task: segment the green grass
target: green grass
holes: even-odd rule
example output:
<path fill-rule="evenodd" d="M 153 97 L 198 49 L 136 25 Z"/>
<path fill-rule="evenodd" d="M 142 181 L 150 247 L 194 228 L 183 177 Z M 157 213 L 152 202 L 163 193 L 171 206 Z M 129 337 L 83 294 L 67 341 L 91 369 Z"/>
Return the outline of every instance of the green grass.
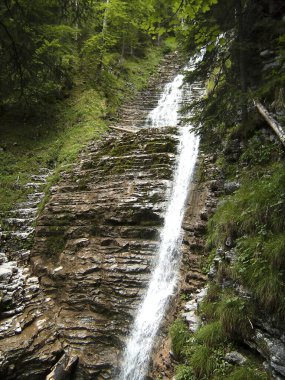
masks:
<path fill-rule="evenodd" d="M 208 236 L 208 244 L 210 248 L 216 248 L 223 245 L 225 240 L 229 235 L 235 241 L 237 259 L 233 267 L 224 261 L 218 271 L 221 282 L 224 278 L 231 278 L 240 282 L 252 292 L 258 305 L 270 312 L 274 312 L 281 322 L 285 320 L 285 302 L 284 298 L 285 284 L 285 240 L 284 236 L 285 224 L 285 167 L 283 162 L 274 162 L 256 170 L 254 174 L 246 173 L 242 179 L 242 186 L 235 194 L 226 197 L 209 223 Z"/>
<path fill-rule="evenodd" d="M 162 57 L 163 47 L 151 48 L 147 50 L 144 58 L 138 59 L 132 58 L 124 62 L 125 67 L 117 81 L 115 87 L 110 90 L 111 97 L 106 97 L 100 87 L 92 88 L 85 83 L 84 78 L 79 78 L 68 98 L 46 107 L 41 114 L 37 113 L 33 118 L 20 120 L 14 115 L 2 117 L 0 121 L 0 179 L 0 223 L 16 202 L 26 199 L 27 195 L 31 190 L 25 188 L 25 184 L 30 181 L 31 175 L 38 174 L 40 168 L 49 168 L 54 170 L 54 175 L 49 179 L 46 190 L 59 179 L 59 173 L 64 170 L 71 170 L 73 164 L 77 159 L 79 153 L 90 140 L 101 139 L 110 121 L 106 118 L 115 113 L 122 102 L 132 97 L 147 84 L 149 77 L 156 69 Z M 48 192 L 41 206 L 42 209 L 48 197 Z"/>
<path fill-rule="evenodd" d="M 131 57 L 121 59 L 120 68 L 121 73 L 120 78 L 109 73 L 107 78 L 104 78 L 102 83 L 100 85 L 101 90 L 106 96 L 108 105 L 107 114 L 110 119 L 116 119 L 118 115 L 117 116 L 118 107 L 124 102 L 133 98 L 137 92 L 141 90 L 146 86 L 151 75 L 155 72 L 157 67 L 163 56 L 164 48 L 164 44 L 161 46 L 147 48 L 143 58 Z"/>
<path fill-rule="evenodd" d="M 199 311 L 200 316 L 208 322 L 202 327 L 201 327 L 195 335 L 195 339 L 199 342 L 211 346 L 217 346 L 232 341 L 238 342 L 244 338 L 248 338 L 252 331 L 251 324 L 254 319 L 254 309 L 249 301 L 240 297 L 232 290 L 228 288 L 223 289 L 223 285 L 211 284 L 210 293 L 205 297 L 200 306 Z M 211 292 L 215 292 L 214 298 L 211 296 Z"/>
<path fill-rule="evenodd" d="M 231 236 L 235 238 L 239 237 L 245 234 L 260 234 L 270 230 L 274 233 L 285 229 L 285 167 L 283 163 L 274 164 L 264 173 L 262 173 L 260 178 L 255 178 L 249 175 L 243 182 L 241 188 L 233 195 L 226 197 L 223 203 L 219 208 L 209 223 L 209 245 L 216 246 L 223 243 L 227 236 Z"/>
<path fill-rule="evenodd" d="M 220 287 L 218 292 L 219 301 L 217 298 L 215 320 L 211 322 L 205 321 L 203 326 L 193 334 L 189 332 L 185 323 L 180 319 L 176 320 L 171 327 L 172 349 L 176 349 L 179 356 L 177 356 L 183 364 L 179 364 L 175 370 L 175 379 L 180 380 L 237 380 L 242 378 L 246 373 L 245 379 L 252 380 L 259 379 L 271 379 L 262 366 L 262 364 L 255 355 L 242 349 L 243 354 L 246 359 L 246 363 L 241 367 L 228 363 L 225 359 L 225 353 L 241 349 L 239 345 L 242 336 L 249 337 L 248 329 L 250 326 L 249 318 L 253 316 L 249 313 L 250 307 L 244 300 L 225 291 Z M 211 303 L 209 299 L 203 302 L 205 303 Z"/>
<path fill-rule="evenodd" d="M 267 374 L 260 370 L 246 367 L 240 367 L 242 368 L 237 368 L 229 375 L 224 379 L 226 380 L 266 380 L 270 378 Z"/>
<path fill-rule="evenodd" d="M 201 344 L 205 344 L 208 347 L 214 347 L 223 344 L 227 341 L 227 337 L 224 331 L 224 326 L 223 326 L 221 321 L 219 320 L 205 325 L 200 328 L 195 335 L 195 338 L 197 342 Z"/>
<path fill-rule="evenodd" d="M 172 344 L 172 349 L 174 354 L 177 358 L 181 358 L 184 356 L 185 352 L 185 347 L 187 347 L 187 343 L 190 339 L 191 338 L 191 334 L 188 329 L 184 322 L 180 319 L 176 319 L 173 323 L 170 328 L 169 332 Z"/>
<path fill-rule="evenodd" d="M 125 69 L 127 74 L 128 82 L 125 84 L 128 89 L 129 93 L 132 93 L 132 90 L 139 91 L 143 89 L 147 85 L 149 77 L 155 70 L 159 62 L 162 57 L 163 51 L 163 46 L 156 49 L 151 48 L 147 49 L 144 60 L 134 58 L 130 59 L 124 61 L 123 65 Z"/>
<path fill-rule="evenodd" d="M 25 122 L 16 121 L 12 118 L 2 119 L 0 134 L 1 145 L 4 149 L 0 154 L 1 165 L 0 170 L 0 213 L 5 214 L 17 201 L 25 199 L 29 190 L 25 188 L 25 184 L 30 181 L 31 174 L 37 174 L 40 168 L 46 168 L 60 170 L 74 162 L 80 150 L 89 140 L 99 138 L 100 134 L 106 129 L 103 119 L 105 104 L 104 99 L 94 90 L 78 90 L 69 99 L 50 109 L 50 120 L 44 114 L 42 120 L 38 119 Z"/>
<path fill-rule="evenodd" d="M 175 370 L 175 379 L 178 380 L 195 380 L 195 376 L 194 376 L 192 368 L 188 365 L 178 365 Z"/>
<path fill-rule="evenodd" d="M 281 233 L 268 236 L 257 236 L 251 237 L 247 236 L 238 240 L 237 247 L 239 252 L 239 256 L 234 268 L 240 279 L 252 292 L 259 305 L 260 305 L 267 311 L 276 315 L 280 320 L 285 321 L 285 302 L 284 298 L 285 286 L 285 278 L 284 274 L 285 264 L 285 238 L 284 233 Z"/>
<path fill-rule="evenodd" d="M 223 333 L 233 340 L 238 342 L 244 339 L 249 338 L 252 332 L 251 323 L 254 317 L 253 310 L 249 302 L 234 294 L 230 292 L 224 292 L 223 297 L 218 307 L 219 320 L 221 324 Z"/>
<path fill-rule="evenodd" d="M 213 353 L 213 350 L 207 346 L 201 345 L 197 345 L 194 352 L 189 361 L 196 379 L 209 378 L 210 378 L 214 371 L 218 366 L 218 362 L 217 359 Z"/>

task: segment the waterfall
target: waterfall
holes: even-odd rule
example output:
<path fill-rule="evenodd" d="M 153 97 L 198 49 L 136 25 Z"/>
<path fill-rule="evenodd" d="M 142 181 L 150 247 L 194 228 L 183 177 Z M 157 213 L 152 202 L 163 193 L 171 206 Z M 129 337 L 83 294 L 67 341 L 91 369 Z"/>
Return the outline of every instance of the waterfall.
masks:
<path fill-rule="evenodd" d="M 190 181 L 193 173 L 198 151 L 199 140 L 190 130 L 190 126 L 180 128 L 179 142 L 172 191 L 165 217 L 164 224 L 160 238 L 160 246 L 157 253 L 156 265 L 153 270 L 147 291 L 135 319 L 125 352 L 120 376 L 120 380 L 143 380 L 146 375 L 152 350 L 158 330 L 168 304 L 169 298 L 174 294 L 177 283 L 180 259 L 181 231 L 185 205 L 187 198 Z M 146 122 L 148 127 L 177 126 L 179 119 L 179 109 L 183 96 L 183 75 L 178 74 L 172 82 L 166 85 L 156 108 L 149 113 Z"/>
<path fill-rule="evenodd" d="M 151 111 L 146 119 L 146 126 L 153 127 L 173 126 L 177 126 L 179 119 L 179 112 L 180 104 L 182 100 L 183 91 L 181 87 L 183 84 L 184 75 L 180 74 L 174 78 L 173 82 L 166 84 L 164 90 L 156 108 Z"/>

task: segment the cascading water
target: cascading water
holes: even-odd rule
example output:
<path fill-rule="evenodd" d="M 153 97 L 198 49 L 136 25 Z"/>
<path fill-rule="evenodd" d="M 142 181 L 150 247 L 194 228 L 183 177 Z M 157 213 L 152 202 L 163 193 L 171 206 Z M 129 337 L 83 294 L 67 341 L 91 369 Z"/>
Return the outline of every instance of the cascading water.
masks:
<path fill-rule="evenodd" d="M 182 74 L 178 74 L 171 83 L 166 84 L 164 90 L 156 108 L 151 111 L 150 112 L 146 120 L 146 125 L 150 127 L 177 126 L 179 119 L 179 110 L 182 99 L 183 92 L 182 88 L 184 76 Z"/>
<path fill-rule="evenodd" d="M 193 173 L 198 151 L 199 140 L 188 127 L 180 127 L 180 134 L 175 174 L 171 196 L 167 209 L 161 237 L 160 247 L 157 254 L 157 260 L 152 274 L 147 292 L 138 311 L 126 348 L 120 376 L 120 380 L 143 380 L 147 372 L 149 361 L 156 335 L 165 312 L 170 297 L 174 293 L 177 281 L 180 260 L 181 228 L 190 180 Z M 157 107 L 150 112 L 146 122 L 147 126 L 152 127 L 177 126 L 179 119 L 179 109 L 183 96 L 183 75 L 178 74 L 172 82 L 166 85 Z"/>

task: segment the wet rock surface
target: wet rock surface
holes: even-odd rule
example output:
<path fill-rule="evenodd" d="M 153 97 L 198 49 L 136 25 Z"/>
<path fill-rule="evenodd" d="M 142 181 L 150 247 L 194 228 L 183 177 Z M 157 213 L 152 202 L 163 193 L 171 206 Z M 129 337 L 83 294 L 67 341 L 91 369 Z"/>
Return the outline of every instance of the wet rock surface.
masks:
<path fill-rule="evenodd" d="M 176 74 L 181 70 L 185 62 L 180 57 L 177 52 L 166 54 L 158 71 L 151 76 L 148 86 L 139 93 L 136 97 L 125 104 L 120 111 L 119 118 L 119 126 L 128 127 L 137 127 L 144 126 L 147 115 L 157 104 L 164 86 L 166 82 L 171 82 Z"/>
<path fill-rule="evenodd" d="M 231 351 L 225 355 L 225 359 L 228 363 L 233 364 L 239 365 L 243 365 L 246 361 L 247 360 L 245 356 L 244 356 L 240 353 L 236 351 Z"/>
<path fill-rule="evenodd" d="M 0 329 L 2 337 L 0 341 L 1 375 L 7 379 L 43 379 L 64 351 L 71 357 L 79 357 L 75 379 L 114 378 L 124 343 L 135 311 L 141 299 L 149 279 L 154 255 L 158 244 L 159 234 L 172 182 L 178 133 L 177 128 L 165 128 L 162 133 L 158 129 L 144 130 L 136 134 L 113 133 L 106 135 L 99 143 L 90 143 L 80 158 L 80 165 L 63 174 L 59 184 L 52 189 L 52 195 L 37 223 L 30 261 L 35 277 L 26 274 L 27 269 L 21 269 L 2 252 L 0 256 L 0 283 L 7 287 L 6 301 L 22 307 L 14 315 L 3 314 Z M 17 293 L 11 293 L 12 287 Z"/>
<path fill-rule="evenodd" d="M 38 175 L 32 176 L 31 180 L 26 186 L 33 191 L 27 196 L 27 200 L 16 205 L 15 210 L 12 210 L 4 222 L 5 230 L 0 231 L 0 245 L 1 249 L 0 256 L 0 337 L 0 377 L 6 379 L 18 377 L 23 379 L 45 368 L 44 362 L 44 358 L 40 359 L 34 369 L 27 371 L 26 377 L 24 373 L 15 374 L 17 363 L 16 362 L 29 356 L 28 351 L 34 340 L 36 340 L 39 347 L 39 354 L 44 343 L 37 339 L 37 332 L 41 330 L 41 317 L 46 306 L 38 308 L 44 301 L 44 296 L 40 288 L 39 279 L 32 271 L 29 265 L 28 265 L 31 253 L 30 249 L 38 206 L 45 195 L 41 191 L 51 173 L 49 169 L 42 169 Z M 30 328 L 34 322 L 34 329 Z"/>
<path fill-rule="evenodd" d="M 201 321 L 197 314 L 197 310 L 206 293 L 207 276 L 203 272 L 201 261 L 204 257 L 208 255 L 205 245 L 206 228 L 208 218 L 212 215 L 215 210 L 219 195 L 223 192 L 223 184 L 220 180 L 220 171 L 215 165 L 213 156 L 200 152 L 195 176 L 190 191 L 184 218 L 183 227 L 183 240 L 181 249 L 183 253 L 181 269 L 180 283 L 176 293 L 181 295 L 173 303 L 166 318 L 153 358 L 153 364 L 150 373 L 152 379 L 160 378 L 167 379 L 172 379 L 174 375 L 174 367 L 177 363 L 171 352 L 171 344 L 168 332 L 168 327 L 175 317 L 179 315 L 186 321 L 190 330 L 194 332 L 201 325 Z"/>
<path fill-rule="evenodd" d="M 265 318 L 259 320 L 259 326 L 255 328 L 254 333 L 250 339 L 246 342 L 252 349 L 257 351 L 265 360 L 264 365 L 271 373 L 274 379 L 285 379 L 285 336 L 284 331 L 276 328 L 272 328 L 273 321 L 265 322 Z"/>
<path fill-rule="evenodd" d="M 11 379 L 41 379 L 61 367 L 61 358 L 79 358 L 74 379 L 113 379 L 120 359 L 123 345 L 136 309 L 148 281 L 170 190 L 177 143 L 177 130 L 171 129 L 143 131 L 136 135 L 119 132 L 106 134 L 100 142 L 90 143 L 80 157 L 80 164 L 66 173 L 62 173 L 60 182 L 50 190 L 52 196 L 34 229 L 37 207 L 44 195 L 40 190 L 49 173 L 43 172 L 31 179 L 27 187 L 34 192 L 28 196 L 27 202 L 17 205 L 17 210 L 9 215 L 7 231 L 1 231 L 0 272 L 5 308 L 0 310 L 0 378 Z M 181 65 L 172 54 L 165 57 L 160 70 L 151 77 L 148 87 L 140 93 L 120 111 L 119 127 L 130 127 L 140 125 L 151 107 L 155 105 L 166 81 L 171 81 Z M 30 247 L 34 235 L 34 245 L 32 251 L 24 246 Z"/>
<path fill-rule="evenodd" d="M 44 193 L 39 191 L 45 184 L 51 173 L 48 169 L 41 169 L 40 174 L 32 176 L 31 181 L 25 186 L 36 190 L 28 195 L 27 201 L 17 204 L 15 210 L 11 211 L 6 219 L 4 219 L 5 230 L 0 231 L 0 271 L 0 320 L 4 319 L 4 323 L 0 325 L 0 338 L 10 335 L 21 333 L 21 328 L 19 323 L 14 323 L 13 318 L 22 312 L 28 305 L 32 305 L 36 300 L 39 290 L 39 283 L 38 278 L 33 275 L 27 264 L 30 257 L 30 252 L 31 240 L 34 230 L 33 224 L 36 219 L 37 207 L 43 198 Z M 6 318 L 10 318 L 10 320 L 5 320 Z"/>

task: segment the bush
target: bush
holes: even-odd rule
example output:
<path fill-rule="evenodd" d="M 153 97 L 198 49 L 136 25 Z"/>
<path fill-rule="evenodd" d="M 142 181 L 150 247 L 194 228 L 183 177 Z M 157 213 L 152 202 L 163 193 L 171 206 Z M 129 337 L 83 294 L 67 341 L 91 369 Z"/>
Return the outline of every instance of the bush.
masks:
<path fill-rule="evenodd" d="M 221 288 L 219 285 L 215 283 L 211 283 L 209 287 L 208 288 L 207 293 L 205 297 L 199 306 L 199 313 L 202 318 L 203 319 L 209 321 L 213 321 L 217 320 L 217 305 L 221 298 Z"/>
<path fill-rule="evenodd" d="M 175 37 L 167 37 L 163 42 L 163 53 L 166 54 L 170 53 L 176 49 L 177 49 L 177 42 Z"/>
<path fill-rule="evenodd" d="M 285 184 L 285 171 L 284 164 L 274 164 L 260 178 L 255 179 L 251 176 L 245 180 L 243 185 L 234 195 L 228 196 L 218 209 L 214 216 L 209 222 L 209 234 L 208 241 L 211 245 L 218 246 L 224 243 L 225 239 L 229 236 L 235 238 L 240 237 L 246 234 L 264 234 L 269 232 L 276 233 L 284 231 L 285 225 L 285 198 L 284 194 Z"/>
<path fill-rule="evenodd" d="M 238 260 L 235 266 L 236 271 L 245 285 L 250 288 L 257 301 L 266 311 L 275 313 L 280 320 L 285 320 L 285 303 L 284 296 L 285 286 L 284 282 L 285 278 L 284 274 L 285 264 L 285 239 L 284 234 L 272 234 L 269 238 L 265 236 L 246 237 L 239 240 L 237 245 L 239 252 Z"/>
<path fill-rule="evenodd" d="M 178 380 L 194 380 L 195 378 L 193 374 L 192 368 L 188 366 L 184 365 L 180 365 L 176 368 L 175 379 Z"/>

